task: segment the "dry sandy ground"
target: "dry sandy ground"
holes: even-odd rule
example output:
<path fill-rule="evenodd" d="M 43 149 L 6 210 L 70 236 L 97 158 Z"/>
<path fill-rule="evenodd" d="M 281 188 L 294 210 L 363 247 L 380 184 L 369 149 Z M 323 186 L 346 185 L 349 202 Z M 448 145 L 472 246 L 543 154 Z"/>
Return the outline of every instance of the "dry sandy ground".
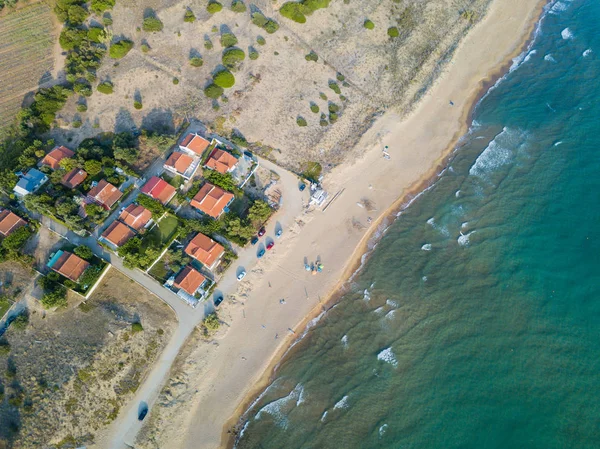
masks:
<path fill-rule="evenodd" d="M 224 9 L 211 16 L 206 10 L 206 0 L 164 1 L 119 0 L 112 14 L 114 21 L 111 30 L 115 39 L 123 36 L 135 41 L 135 47 L 127 56 L 117 62 L 107 57 L 98 73 L 99 80 L 109 79 L 115 84 L 114 95 L 95 94 L 87 100 L 89 111 L 78 115 L 84 126 L 73 130 L 69 124 L 77 115 L 75 108 L 77 98 L 73 97 L 59 116 L 64 126 L 56 138 L 76 142 L 86 136 L 101 131 L 128 130 L 134 127 L 172 127 L 183 117 L 194 117 L 209 125 L 213 131 L 228 132 L 237 127 L 251 142 L 261 142 L 277 149 L 269 155 L 281 165 L 300 170 L 307 161 L 319 161 L 326 168 L 356 157 L 363 149 L 355 146 L 361 135 L 371 124 L 375 116 L 390 108 L 400 112 L 408 110 L 424 87 L 428 86 L 471 23 L 459 15 L 462 8 L 473 10 L 480 18 L 490 0 L 430 0 L 426 1 L 406 0 L 362 0 L 357 4 L 333 1 L 328 9 L 316 11 L 304 25 L 297 24 L 279 15 L 277 10 L 284 1 L 259 0 L 245 2 L 248 8 L 244 14 L 230 11 L 231 0 L 222 1 Z M 212 102 L 201 91 L 221 61 L 222 48 L 219 42 L 221 30 L 228 30 L 237 35 L 239 48 L 246 52 L 246 59 L 235 73 L 236 83 L 219 102 L 220 110 L 214 110 Z M 252 4 L 280 23 L 280 29 L 272 35 L 251 23 L 249 10 Z M 138 31 L 146 8 L 152 8 L 165 25 L 161 33 Z M 342 109 L 335 124 L 320 126 L 320 115 L 328 112 L 328 102 L 333 102 Z M 183 15 L 188 6 L 198 18 L 195 23 L 183 23 Z M 398 24 L 402 34 L 394 40 L 387 36 L 387 28 Z M 200 55 L 204 62 L 201 68 L 192 67 L 188 62 L 192 55 Z M 312 50 L 319 55 L 318 63 L 307 61 L 304 56 Z M 249 46 L 259 51 L 259 58 L 253 61 L 247 57 Z M 136 96 L 142 98 L 143 110 L 135 110 L 132 105 Z M 329 81 L 336 81 L 342 91 L 338 96 L 329 86 Z M 375 29 L 368 30 L 362 25 L 367 17 L 375 23 Z M 304 117 L 309 126 L 299 127 L 296 123 L 298 115 Z M 320 113 L 310 112 L 311 101 L 319 105 Z M 146 54 L 140 48 L 145 41 L 151 48 Z M 259 36 L 265 37 L 266 45 L 256 43 Z M 204 48 L 207 40 L 212 41 L 213 49 Z M 338 80 L 338 73 L 345 77 L 343 82 Z"/>
<path fill-rule="evenodd" d="M 464 40 L 446 71 L 410 116 L 404 120 L 393 114 L 384 115 L 363 137 L 357 147 L 365 152 L 360 160 L 339 166 L 323 182 L 330 193 L 343 192 L 325 211 L 315 211 L 302 216 L 294 230 L 284 230 L 284 237 L 241 285 L 236 299 L 224 305 L 224 331 L 211 342 L 201 344 L 194 338 L 181 356 L 157 407 L 151 413 L 146 427 L 138 438 L 138 448 L 215 448 L 225 443 L 236 419 L 223 426 L 227 420 L 244 409 L 244 403 L 265 386 L 271 365 L 305 326 L 307 317 L 318 313 L 328 295 L 340 285 L 338 281 L 348 275 L 365 249 L 368 237 L 386 224 L 381 221 L 391 209 L 400 207 L 399 196 L 405 199 L 435 172 L 458 137 L 465 132 L 470 108 L 485 83 L 504 68 L 522 48 L 542 7 L 542 0 L 498 0 L 491 5 L 488 15 Z M 314 260 L 319 256 L 325 265 L 325 271 L 315 278 L 303 270 L 303 257 Z M 369 212 L 356 205 L 367 198 L 378 210 Z M 391 160 L 383 159 L 381 150 L 384 145 L 390 145 Z M 380 219 L 368 224 L 367 215 Z M 280 304 L 281 297 L 286 299 L 286 304 Z"/>
<path fill-rule="evenodd" d="M 115 418 L 120 407 L 132 394 L 171 334 L 176 321 L 171 310 L 158 299 L 113 269 L 105 278 L 92 297 L 85 304 L 46 314 L 32 299 L 30 303 L 30 323 L 24 331 L 10 326 L 5 336 L 12 348 L 8 356 L 0 355 L 0 383 L 4 388 L 5 401 L 0 401 L 0 447 L 17 447 L 22 448 L 45 447 L 62 442 L 67 447 L 78 447 L 83 443 L 93 442 L 97 432 Z M 133 332 L 132 322 L 142 322 L 143 331 Z"/>

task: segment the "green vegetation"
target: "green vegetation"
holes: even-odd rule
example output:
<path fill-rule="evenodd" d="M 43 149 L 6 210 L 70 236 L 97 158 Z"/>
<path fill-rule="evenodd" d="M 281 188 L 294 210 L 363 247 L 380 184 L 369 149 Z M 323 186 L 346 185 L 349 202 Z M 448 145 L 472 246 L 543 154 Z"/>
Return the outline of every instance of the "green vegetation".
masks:
<path fill-rule="evenodd" d="M 255 11 L 251 16 L 253 24 L 265 30 L 267 33 L 272 34 L 276 32 L 279 28 L 278 23 L 272 19 L 270 19 L 265 16 L 261 12 Z"/>
<path fill-rule="evenodd" d="M 150 51 L 150 46 L 146 43 L 142 43 L 140 48 L 143 53 L 146 53 Z"/>
<path fill-rule="evenodd" d="M 73 84 L 73 91 L 85 97 L 88 97 L 92 95 L 92 89 L 90 84 L 86 81 L 79 81 Z"/>
<path fill-rule="evenodd" d="M 220 326 L 220 322 L 215 312 L 213 312 L 205 317 L 202 323 L 202 327 L 205 335 L 208 336 L 212 334 L 218 330 Z"/>
<path fill-rule="evenodd" d="M 258 227 L 265 223 L 268 218 L 270 217 L 273 212 L 271 208 L 268 203 L 262 200 L 256 200 L 250 208 L 249 208 L 247 217 L 254 226 Z"/>
<path fill-rule="evenodd" d="M 221 35 L 220 42 L 222 47 L 225 48 L 232 47 L 238 43 L 238 39 L 236 37 L 233 33 L 225 32 Z"/>
<path fill-rule="evenodd" d="M 236 48 L 227 48 L 222 55 L 222 61 L 223 65 L 231 69 L 237 68 L 238 63 L 242 62 L 245 58 L 245 54 L 242 49 Z"/>
<path fill-rule="evenodd" d="M 163 215 L 166 210 L 165 206 L 164 206 L 158 201 L 148 196 L 144 195 L 138 195 L 136 202 L 141 206 L 142 206 L 150 211 L 155 219 L 159 218 Z"/>
<path fill-rule="evenodd" d="M 317 183 L 322 171 L 322 167 L 320 163 L 316 162 L 307 162 L 305 170 L 302 172 L 302 176 L 307 179 Z"/>
<path fill-rule="evenodd" d="M 96 14 L 100 14 L 104 12 L 113 8 L 115 4 L 115 0 L 91 0 L 91 3 L 90 7 Z"/>
<path fill-rule="evenodd" d="M 318 62 L 318 56 L 315 52 L 311 50 L 308 54 L 305 55 L 305 59 L 308 61 Z"/>
<path fill-rule="evenodd" d="M 215 74 L 213 77 L 213 82 L 218 86 L 224 88 L 228 88 L 232 87 L 235 83 L 235 78 L 231 72 L 227 69 L 223 69 Z"/>
<path fill-rule="evenodd" d="M 204 94 L 209 98 L 216 99 L 220 97 L 223 93 L 224 92 L 223 88 L 213 83 L 211 83 L 204 88 Z"/>
<path fill-rule="evenodd" d="M 320 109 L 319 110 L 319 106 L 316 103 L 312 102 L 310 104 L 310 108 L 313 113 L 318 113 Z"/>
<path fill-rule="evenodd" d="M 134 44 L 132 41 L 125 39 L 115 43 L 110 46 L 109 51 L 109 56 L 114 59 L 120 59 L 127 55 L 128 52 L 133 48 Z"/>
<path fill-rule="evenodd" d="M 202 58 L 198 56 L 191 57 L 189 61 L 191 66 L 196 67 L 201 67 L 203 64 L 203 60 Z"/>
<path fill-rule="evenodd" d="M 107 38 L 107 34 L 105 29 L 104 28 L 94 27 L 90 27 L 87 33 L 87 38 L 88 36 L 89 40 L 95 43 L 100 43 L 104 42 Z"/>
<path fill-rule="evenodd" d="M 330 80 L 328 84 L 328 85 L 337 95 L 341 94 L 341 91 L 336 81 Z"/>
<path fill-rule="evenodd" d="M 143 327 L 141 323 L 139 322 L 135 322 L 131 324 L 131 329 L 133 333 L 137 333 L 143 331 Z"/>
<path fill-rule="evenodd" d="M 97 86 L 98 93 L 99 92 L 105 94 L 112 94 L 113 92 L 113 84 L 109 81 L 105 81 L 101 83 Z"/>
<path fill-rule="evenodd" d="M 66 306 L 67 302 L 66 296 L 67 292 L 66 288 L 58 282 L 60 276 L 56 273 L 52 272 L 45 276 L 41 277 L 38 282 L 44 292 L 41 302 L 44 307 L 48 309 L 53 308 L 57 308 Z"/>
<path fill-rule="evenodd" d="M 80 45 L 88 36 L 88 32 L 85 30 L 77 28 L 65 27 L 61 32 L 59 39 L 59 43 L 62 49 L 67 50 L 71 50 Z"/>
<path fill-rule="evenodd" d="M 143 30 L 147 32 L 158 32 L 162 31 L 164 25 L 163 24 L 161 20 L 157 17 L 153 16 L 149 16 L 149 17 L 144 18 L 142 26 Z"/>
<path fill-rule="evenodd" d="M 238 13 L 242 13 L 246 11 L 246 7 L 245 3 L 241 0 L 233 0 L 231 6 L 231 10 Z"/>
<path fill-rule="evenodd" d="M 298 2 L 287 2 L 283 4 L 279 11 L 281 15 L 298 23 L 306 23 L 306 16 L 310 16 L 315 10 L 326 8 L 329 6 L 330 0 L 302 0 Z"/>
<path fill-rule="evenodd" d="M 303 117 L 299 116 L 298 116 L 296 120 L 297 124 L 301 127 L 304 127 L 308 125 L 306 121 Z"/>
<path fill-rule="evenodd" d="M 206 36 L 204 41 L 204 45 L 205 49 L 210 50 L 213 48 L 213 44 L 209 37 L 207 36 Z"/>
<path fill-rule="evenodd" d="M 345 76 L 342 74 L 338 72 L 336 75 L 336 79 L 341 82 L 345 81 Z"/>
<path fill-rule="evenodd" d="M 206 181 L 219 187 L 225 190 L 230 192 L 234 192 L 238 190 L 237 183 L 231 174 L 232 173 L 227 173 L 223 174 L 214 170 L 205 170 L 204 175 Z"/>
<path fill-rule="evenodd" d="M 142 104 L 141 100 L 134 100 L 134 101 L 133 105 L 135 109 L 140 110 L 143 108 L 143 102 Z"/>
<path fill-rule="evenodd" d="M 172 80 L 172 81 L 174 85 L 178 85 L 179 83 L 179 79 L 175 77 Z"/>
<path fill-rule="evenodd" d="M 257 43 L 260 45 L 265 45 L 266 43 L 266 42 L 265 38 L 261 36 L 257 36 Z"/>
<path fill-rule="evenodd" d="M 187 9 L 184 15 L 184 22 L 191 23 L 195 22 L 196 18 L 196 17 L 193 12 L 189 9 Z"/>
<path fill-rule="evenodd" d="M 10 345 L 8 341 L 4 338 L 1 338 L 0 341 L 0 356 L 5 356 L 9 354 L 10 352 Z M 2 392 L 3 394 L 3 389 Z"/>
<path fill-rule="evenodd" d="M 10 308 L 12 306 L 12 302 L 9 298 L 5 296 L 0 294 L 0 320 Z"/>
<path fill-rule="evenodd" d="M 363 24 L 364 28 L 371 30 L 373 30 L 375 26 L 375 25 L 371 20 L 367 19 L 366 19 Z"/>
<path fill-rule="evenodd" d="M 93 252 L 88 246 L 82 245 L 76 247 L 73 251 L 74 254 L 87 261 L 91 260 L 93 257 Z"/>
<path fill-rule="evenodd" d="M 399 31 L 397 27 L 389 27 L 387 31 L 388 36 L 392 38 L 395 38 L 399 36 Z"/>
<path fill-rule="evenodd" d="M 250 60 L 257 60 L 259 57 L 259 52 L 253 47 L 249 47 L 248 52 L 248 56 Z"/>
<path fill-rule="evenodd" d="M 10 326 L 17 330 L 21 331 L 26 329 L 28 325 L 29 321 L 29 315 L 27 311 L 28 310 L 24 310 L 11 321 Z"/>
<path fill-rule="evenodd" d="M 222 10 L 223 7 L 222 4 L 215 0 L 210 0 L 207 6 L 207 10 L 210 14 L 214 14 Z"/>

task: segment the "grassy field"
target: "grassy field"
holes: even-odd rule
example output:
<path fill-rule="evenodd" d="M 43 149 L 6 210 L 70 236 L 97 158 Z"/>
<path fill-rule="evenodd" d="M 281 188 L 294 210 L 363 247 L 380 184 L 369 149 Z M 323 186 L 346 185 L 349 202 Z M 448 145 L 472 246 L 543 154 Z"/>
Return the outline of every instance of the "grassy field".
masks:
<path fill-rule="evenodd" d="M 42 82 L 51 79 L 49 73 L 53 67 L 53 45 L 56 35 L 52 19 L 52 11 L 49 5 L 45 3 L 37 3 L 11 13 L 0 19 L 0 85 L 0 131 L 13 122 L 15 115 L 18 111 L 26 94 L 36 88 Z"/>
<path fill-rule="evenodd" d="M 162 247 L 169 241 L 176 231 L 178 224 L 177 218 L 170 215 L 168 215 L 161 220 L 157 225 L 152 228 L 146 236 L 144 240 L 153 246 L 158 247 Z"/>
<path fill-rule="evenodd" d="M 4 314 L 9 310 L 12 305 L 12 302 L 7 298 L 0 295 L 0 320 L 4 315 Z"/>

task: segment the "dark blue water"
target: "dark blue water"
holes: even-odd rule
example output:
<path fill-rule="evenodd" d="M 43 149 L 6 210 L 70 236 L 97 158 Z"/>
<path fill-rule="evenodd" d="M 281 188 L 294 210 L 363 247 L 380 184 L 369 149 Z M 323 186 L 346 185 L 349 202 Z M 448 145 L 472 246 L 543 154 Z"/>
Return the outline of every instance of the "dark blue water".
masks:
<path fill-rule="evenodd" d="M 342 301 L 321 320 L 281 364 L 274 382 L 248 414 L 248 424 L 237 447 L 245 448 L 499 448 L 600 448 L 600 100 L 600 2 L 591 0 L 556 3 L 552 12 L 546 15 L 528 55 L 478 105 L 472 130 L 439 180 L 395 220 Z"/>

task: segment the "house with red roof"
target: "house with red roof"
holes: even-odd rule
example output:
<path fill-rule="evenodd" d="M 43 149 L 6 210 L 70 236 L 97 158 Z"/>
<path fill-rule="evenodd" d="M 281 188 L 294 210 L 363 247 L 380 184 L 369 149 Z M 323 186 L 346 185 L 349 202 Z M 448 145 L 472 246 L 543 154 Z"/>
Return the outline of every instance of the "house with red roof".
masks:
<path fill-rule="evenodd" d="M 135 232 L 122 222 L 115 220 L 110 224 L 102 234 L 99 240 L 103 242 L 108 243 L 114 249 L 118 248 L 127 242 L 131 238 L 135 236 Z"/>
<path fill-rule="evenodd" d="M 225 251 L 222 245 L 221 245 L 202 233 L 198 233 L 188 244 L 184 250 L 186 254 L 195 259 L 212 271 L 220 262 Z"/>
<path fill-rule="evenodd" d="M 202 155 L 204 151 L 208 148 L 211 142 L 210 142 L 196 133 L 189 133 L 183 140 L 179 145 L 179 149 L 183 152 L 185 152 L 191 155 L 200 156 Z"/>
<path fill-rule="evenodd" d="M 199 272 L 190 266 L 185 266 L 174 279 L 173 286 L 177 289 L 182 290 L 189 295 L 194 296 L 198 293 L 202 295 L 204 291 L 199 291 L 208 283 L 205 277 Z"/>
<path fill-rule="evenodd" d="M 47 265 L 51 269 L 68 279 L 76 283 L 82 275 L 91 264 L 73 253 L 66 251 L 60 250 L 53 255 Z"/>
<path fill-rule="evenodd" d="M 225 151 L 218 148 L 215 148 L 211 153 L 208 158 L 204 166 L 206 168 L 218 171 L 220 173 L 224 174 L 233 171 L 238 163 L 238 159 L 231 154 Z"/>
<path fill-rule="evenodd" d="M 60 166 L 60 161 L 65 158 L 69 158 L 73 157 L 75 153 L 71 150 L 63 146 L 58 146 L 53 149 L 40 161 L 40 165 L 44 165 L 49 167 L 54 170 L 58 169 Z"/>
<path fill-rule="evenodd" d="M 180 175 L 187 180 L 191 179 L 194 175 L 200 163 L 200 158 L 191 156 L 189 154 L 178 151 L 174 151 L 165 162 L 164 167 L 167 170 L 176 175 Z"/>
<path fill-rule="evenodd" d="M 26 225 L 28 223 L 23 219 L 6 208 L 0 211 L 0 235 L 6 237 L 21 227 Z"/>
<path fill-rule="evenodd" d="M 176 189 L 164 180 L 158 177 L 154 176 L 148 180 L 140 190 L 143 193 L 160 202 L 165 205 L 174 197 L 176 193 Z"/>
<path fill-rule="evenodd" d="M 103 179 L 87 193 L 87 198 L 92 201 L 101 206 L 106 210 L 110 210 L 118 200 L 122 197 L 123 193 L 116 187 L 110 183 Z"/>
<path fill-rule="evenodd" d="M 73 189 L 80 185 L 87 177 L 87 173 L 82 169 L 78 168 L 74 168 L 62 178 L 61 183 L 64 186 L 70 189 Z"/>
<path fill-rule="evenodd" d="M 137 232 L 151 224 L 152 218 L 152 213 L 147 209 L 142 206 L 131 203 L 127 208 L 125 208 L 119 217 L 119 220 Z"/>
<path fill-rule="evenodd" d="M 214 218 L 219 218 L 234 199 L 234 195 L 210 183 L 205 183 L 191 201 L 190 204 L 201 212 Z"/>

